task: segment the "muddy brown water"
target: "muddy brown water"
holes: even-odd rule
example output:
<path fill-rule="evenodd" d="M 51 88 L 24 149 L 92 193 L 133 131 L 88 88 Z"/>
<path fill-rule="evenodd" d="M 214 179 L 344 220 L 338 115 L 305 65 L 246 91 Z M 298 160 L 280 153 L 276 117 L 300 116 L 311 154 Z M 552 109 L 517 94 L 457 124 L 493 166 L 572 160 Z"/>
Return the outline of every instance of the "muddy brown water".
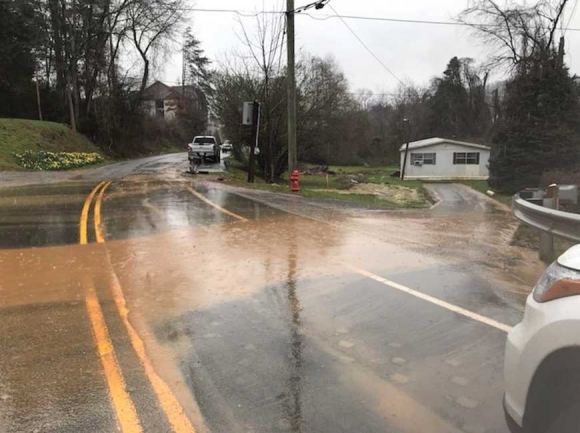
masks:
<path fill-rule="evenodd" d="M 86 289 L 81 282 L 88 277 L 96 289 L 117 357 L 142 424 L 153 432 L 170 428 L 136 355 L 112 298 L 111 279 L 119 279 L 131 319 L 155 368 L 200 431 L 225 432 L 248 431 L 259 432 L 288 431 L 505 432 L 501 411 L 504 333 L 388 287 L 353 272 L 354 266 L 511 326 L 521 319 L 523 301 L 543 267 L 532 251 L 508 245 L 517 222 L 503 209 L 453 184 L 435 187 L 443 201 L 431 210 L 374 211 L 306 200 L 293 196 L 243 190 L 192 180 L 173 167 L 160 173 L 141 173 L 114 182 L 104 198 L 103 213 L 106 244 L 77 245 L 80 209 L 94 182 L 63 184 L 54 189 L 34 187 L 0 193 L 0 237 L 10 249 L 0 250 L 0 417 L 4 431 L 60 431 L 115 430 L 115 417 L 85 307 Z M 194 198 L 183 186 L 190 185 L 214 203 L 247 219 L 244 223 Z"/>

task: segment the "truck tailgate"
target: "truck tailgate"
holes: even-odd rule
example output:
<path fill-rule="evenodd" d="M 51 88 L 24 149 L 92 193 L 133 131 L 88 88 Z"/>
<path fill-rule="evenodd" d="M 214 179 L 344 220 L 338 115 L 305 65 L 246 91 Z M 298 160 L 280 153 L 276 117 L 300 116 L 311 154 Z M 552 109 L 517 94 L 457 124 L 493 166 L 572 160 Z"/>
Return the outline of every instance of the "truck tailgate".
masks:
<path fill-rule="evenodd" d="M 188 145 L 190 153 L 207 154 L 214 154 L 214 145 L 212 144 L 198 145 L 190 145 L 192 144 Z"/>

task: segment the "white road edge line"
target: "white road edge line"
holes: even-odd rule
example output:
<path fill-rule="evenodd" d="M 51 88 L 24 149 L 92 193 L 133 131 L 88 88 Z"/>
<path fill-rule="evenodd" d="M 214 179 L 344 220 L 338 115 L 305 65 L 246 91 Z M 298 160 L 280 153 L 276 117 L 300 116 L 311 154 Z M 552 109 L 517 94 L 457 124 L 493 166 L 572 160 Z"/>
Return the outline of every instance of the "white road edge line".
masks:
<path fill-rule="evenodd" d="M 241 216 L 222 207 L 213 202 L 198 192 L 190 186 L 186 186 L 186 189 L 193 195 L 207 204 L 211 206 L 225 214 L 229 215 L 243 222 L 248 222 L 248 219 Z"/>
<path fill-rule="evenodd" d="M 507 325 L 490 318 L 481 315 L 447 302 L 399 284 L 362 269 L 347 265 L 351 269 L 358 274 L 372 279 L 385 285 L 424 300 L 441 307 L 479 322 L 493 327 L 507 333 L 512 329 L 512 326 Z"/>

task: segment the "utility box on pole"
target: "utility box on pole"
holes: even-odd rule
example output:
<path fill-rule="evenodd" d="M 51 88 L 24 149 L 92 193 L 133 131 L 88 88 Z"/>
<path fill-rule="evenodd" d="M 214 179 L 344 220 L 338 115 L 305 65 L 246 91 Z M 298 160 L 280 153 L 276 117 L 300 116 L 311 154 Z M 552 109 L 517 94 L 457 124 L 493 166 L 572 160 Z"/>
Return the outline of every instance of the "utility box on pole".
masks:
<path fill-rule="evenodd" d="M 249 161 L 248 180 L 249 183 L 253 183 L 255 175 L 256 156 L 259 152 L 258 150 L 258 145 L 260 121 L 260 104 L 257 100 L 252 102 L 243 102 L 242 119 L 242 125 L 247 126 L 251 126 L 251 132 Z"/>
<path fill-rule="evenodd" d="M 253 120 L 254 116 L 253 113 L 254 107 L 254 103 L 252 102 L 244 102 L 243 104 L 242 121 L 242 125 L 250 126 L 253 125 Z"/>
<path fill-rule="evenodd" d="M 259 131 L 260 121 L 260 103 L 257 101 L 255 101 L 251 104 L 252 108 L 252 136 L 250 146 L 250 148 L 248 178 L 248 183 L 254 183 L 255 172 L 256 158 L 256 148 L 258 148 Z"/>

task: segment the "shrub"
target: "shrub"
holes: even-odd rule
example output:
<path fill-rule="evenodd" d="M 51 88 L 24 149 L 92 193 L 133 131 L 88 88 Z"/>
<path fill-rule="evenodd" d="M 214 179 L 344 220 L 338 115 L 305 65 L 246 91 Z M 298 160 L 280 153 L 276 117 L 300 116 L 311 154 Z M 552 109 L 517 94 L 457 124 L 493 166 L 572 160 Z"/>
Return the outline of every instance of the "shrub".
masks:
<path fill-rule="evenodd" d="M 103 156 L 96 152 L 89 153 L 71 152 L 24 151 L 23 153 L 13 155 L 20 166 L 27 169 L 38 170 L 66 170 L 96 164 L 104 161 Z"/>

